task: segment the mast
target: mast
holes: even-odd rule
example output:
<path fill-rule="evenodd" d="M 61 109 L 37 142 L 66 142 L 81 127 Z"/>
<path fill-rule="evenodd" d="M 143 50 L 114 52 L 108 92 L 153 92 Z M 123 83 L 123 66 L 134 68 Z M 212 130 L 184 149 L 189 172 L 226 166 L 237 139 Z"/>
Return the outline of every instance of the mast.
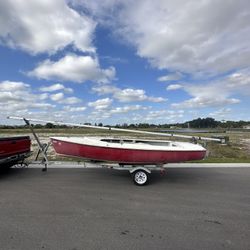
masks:
<path fill-rule="evenodd" d="M 225 139 L 213 138 L 196 136 L 180 135 L 179 134 L 167 133 L 155 132 L 138 130 L 124 129 L 111 127 L 101 126 L 87 125 L 79 123 L 74 123 L 62 122 L 58 121 L 44 120 L 29 118 L 13 116 L 8 116 L 7 119 L 21 120 L 25 122 L 25 120 L 28 121 L 42 123 L 50 123 L 60 125 L 64 125 L 78 127 L 90 128 L 102 130 L 117 131 L 124 132 L 141 134 L 154 135 L 180 138 L 196 140 L 213 141 L 219 142 L 221 143 L 225 143 Z"/>

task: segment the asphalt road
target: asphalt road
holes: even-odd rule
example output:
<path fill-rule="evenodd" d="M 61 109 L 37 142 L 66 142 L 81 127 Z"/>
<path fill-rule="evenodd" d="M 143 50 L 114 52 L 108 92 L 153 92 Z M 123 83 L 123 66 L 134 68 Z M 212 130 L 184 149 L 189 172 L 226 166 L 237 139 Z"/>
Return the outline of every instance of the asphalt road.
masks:
<path fill-rule="evenodd" d="M 144 187 L 138 187 L 133 184 L 128 172 L 105 169 L 90 169 L 72 168 L 68 169 L 52 168 L 42 173 L 40 169 L 13 169 L 0 173 L 0 249 L 33 249 L 117 249 L 246 249 L 250 249 L 250 168 L 170 168 L 164 176 L 154 172 L 151 177 L 151 183 Z"/>

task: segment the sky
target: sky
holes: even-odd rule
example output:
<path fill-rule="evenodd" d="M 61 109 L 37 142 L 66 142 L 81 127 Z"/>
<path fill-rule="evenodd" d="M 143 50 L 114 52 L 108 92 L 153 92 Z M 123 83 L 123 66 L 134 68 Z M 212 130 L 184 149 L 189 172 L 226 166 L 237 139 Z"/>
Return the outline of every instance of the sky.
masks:
<path fill-rule="evenodd" d="M 128 123 L 149 123 L 160 124 L 182 122 L 198 118 L 212 117 L 217 120 L 250 120 L 250 2 L 246 0 L 136 0 L 52 0 L 6 0 L 0 2 L 0 124 L 12 124 L 16 123 L 5 118 L 11 116 L 81 123 L 101 123 L 110 125 Z"/>

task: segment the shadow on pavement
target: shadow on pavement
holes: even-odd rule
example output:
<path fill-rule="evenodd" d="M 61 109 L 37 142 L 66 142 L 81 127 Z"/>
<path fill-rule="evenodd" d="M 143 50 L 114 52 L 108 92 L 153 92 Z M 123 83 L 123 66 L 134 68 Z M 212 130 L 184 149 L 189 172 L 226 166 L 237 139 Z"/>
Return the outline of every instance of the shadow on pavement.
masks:
<path fill-rule="evenodd" d="M 7 167 L 1 167 L 0 170 L 0 182 L 2 178 L 3 179 L 17 176 L 18 175 L 23 174 L 25 170 L 24 168 L 19 168 L 11 167 L 5 166 Z"/>

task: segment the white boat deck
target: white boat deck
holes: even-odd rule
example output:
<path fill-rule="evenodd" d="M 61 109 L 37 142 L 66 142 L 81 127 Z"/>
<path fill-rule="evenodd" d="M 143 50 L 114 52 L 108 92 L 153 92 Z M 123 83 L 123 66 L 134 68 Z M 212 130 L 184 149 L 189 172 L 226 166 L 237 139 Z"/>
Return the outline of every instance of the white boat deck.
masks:
<path fill-rule="evenodd" d="M 138 150 L 163 151 L 205 151 L 207 150 L 200 145 L 187 142 L 166 141 L 158 140 L 151 140 L 129 139 L 119 139 L 115 138 L 95 137 L 51 137 L 51 139 L 66 142 L 84 145 L 100 147 L 113 148 L 125 149 Z"/>

